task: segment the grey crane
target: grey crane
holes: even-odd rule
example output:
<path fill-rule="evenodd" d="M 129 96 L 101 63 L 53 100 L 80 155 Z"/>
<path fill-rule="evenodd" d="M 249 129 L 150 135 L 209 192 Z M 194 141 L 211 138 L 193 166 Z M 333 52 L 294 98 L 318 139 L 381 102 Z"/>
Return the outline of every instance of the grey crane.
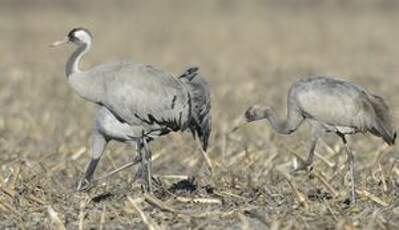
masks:
<path fill-rule="evenodd" d="M 189 130 L 196 137 L 200 140 L 202 149 L 206 152 L 211 129 L 211 105 L 209 88 L 207 83 L 199 74 L 199 69 L 195 67 L 188 68 L 184 73 L 177 78 L 150 65 L 137 64 L 130 61 L 124 61 L 100 65 L 85 71 L 79 70 L 79 64 L 82 58 L 90 49 L 92 42 L 92 34 L 85 28 L 73 28 L 63 40 L 55 42 L 50 46 L 54 47 L 71 42 L 78 46 L 67 61 L 65 71 L 69 83 L 73 90 L 81 97 L 93 103 L 97 104 L 97 108 L 92 138 L 91 158 L 84 175 L 78 183 L 77 190 L 81 191 L 89 188 L 94 172 L 108 142 L 114 140 L 126 143 L 136 147 L 138 160 L 141 161 L 141 174 L 144 179 L 144 190 L 152 192 L 151 180 L 152 176 L 151 169 L 151 152 L 148 147 L 148 143 L 157 137 L 173 132 Z"/>
<path fill-rule="evenodd" d="M 370 133 L 381 138 L 389 145 L 393 145 L 395 142 L 396 135 L 389 107 L 382 97 L 374 94 L 357 85 L 343 80 L 326 77 L 316 77 L 295 82 L 291 87 L 288 94 L 287 103 L 287 115 L 285 120 L 279 118 L 276 113 L 272 108 L 259 105 L 251 106 L 245 113 L 246 120 L 250 122 L 263 119 L 267 119 L 275 131 L 281 134 L 291 134 L 299 127 L 304 120 L 308 120 L 311 124 L 312 128 L 309 154 L 306 161 L 301 164 L 295 171 L 307 169 L 312 164 L 316 145 L 319 139 L 322 135 L 323 131 L 336 133 L 343 141 L 348 158 L 351 181 L 351 197 L 353 202 L 356 202 L 354 169 L 355 171 L 354 157 L 347 143 L 346 135 L 358 133 Z"/>

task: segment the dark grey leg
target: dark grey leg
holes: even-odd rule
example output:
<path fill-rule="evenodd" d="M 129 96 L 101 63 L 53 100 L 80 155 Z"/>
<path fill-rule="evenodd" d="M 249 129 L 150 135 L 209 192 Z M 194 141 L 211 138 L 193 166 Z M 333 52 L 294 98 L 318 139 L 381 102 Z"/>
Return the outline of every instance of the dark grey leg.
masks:
<path fill-rule="evenodd" d="M 98 133 L 93 134 L 93 139 L 91 151 L 91 159 L 86 169 L 86 171 L 84 175 L 79 181 L 76 190 L 79 191 L 87 190 L 90 186 L 90 183 L 93 178 L 94 173 L 98 163 L 103 153 L 106 146 L 107 142 L 106 138 L 102 135 Z"/>
<path fill-rule="evenodd" d="M 139 141 L 135 142 L 137 156 L 135 157 L 138 158 L 140 162 L 140 164 L 137 169 L 137 172 L 136 170 L 134 181 L 144 178 L 143 175 L 142 158 L 142 151 L 143 145 L 141 141 L 142 140 L 137 140 Z"/>
<path fill-rule="evenodd" d="M 341 138 L 345 146 L 345 148 L 348 158 L 349 168 L 351 180 L 351 195 L 352 203 L 356 203 L 356 199 L 355 184 L 355 170 L 354 157 L 352 152 L 348 145 L 347 141 L 344 135 L 342 134 L 338 134 Z"/>
<path fill-rule="evenodd" d="M 311 140 L 310 144 L 309 153 L 307 158 L 306 161 L 302 162 L 301 163 L 296 169 L 291 170 L 291 173 L 293 173 L 304 170 L 307 170 L 310 165 L 312 165 L 314 158 L 314 154 L 316 146 L 321 136 L 322 130 L 322 128 L 318 125 L 313 125 L 312 128 Z"/>
<path fill-rule="evenodd" d="M 151 165 L 151 152 L 148 147 L 148 144 L 145 138 L 141 138 L 137 143 L 137 151 L 141 160 L 141 165 L 138 170 L 136 175 L 136 179 L 138 177 L 142 179 L 143 181 L 143 190 L 146 192 L 152 193 L 152 188 L 151 184 L 152 180 Z"/>
<path fill-rule="evenodd" d="M 143 140 L 146 163 L 145 168 L 146 173 L 145 176 L 145 182 L 149 193 L 152 193 L 152 153 L 150 149 L 146 139 L 144 137 Z"/>

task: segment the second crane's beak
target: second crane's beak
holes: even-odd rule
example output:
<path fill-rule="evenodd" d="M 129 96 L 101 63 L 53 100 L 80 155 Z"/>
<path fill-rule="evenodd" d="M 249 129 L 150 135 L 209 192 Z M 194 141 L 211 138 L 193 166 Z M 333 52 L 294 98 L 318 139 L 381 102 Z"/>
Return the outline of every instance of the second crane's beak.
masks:
<path fill-rule="evenodd" d="M 244 116 L 242 116 L 238 117 L 238 118 L 234 120 L 233 125 L 234 125 L 230 132 L 234 132 L 236 131 L 248 123 L 248 122 Z"/>
<path fill-rule="evenodd" d="M 57 41 L 56 41 L 50 45 L 51 48 L 60 46 L 69 42 L 69 38 L 67 37 L 64 38 L 64 39 Z"/>

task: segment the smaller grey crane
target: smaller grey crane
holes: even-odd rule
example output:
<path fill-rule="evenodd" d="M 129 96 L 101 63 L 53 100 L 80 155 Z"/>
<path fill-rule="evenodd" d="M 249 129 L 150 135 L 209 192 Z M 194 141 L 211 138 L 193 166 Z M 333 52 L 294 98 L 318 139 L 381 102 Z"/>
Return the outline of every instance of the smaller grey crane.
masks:
<path fill-rule="evenodd" d="M 131 61 L 124 61 L 100 65 L 85 71 L 79 69 L 80 60 L 90 49 L 92 42 L 92 35 L 86 28 L 73 28 L 64 39 L 53 43 L 53 47 L 71 42 L 78 46 L 67 61 L 65 72 L 69 83 L 72 88 L 79 96 L 97 105 L 93 135 L 93 141 L 91 151 L 91 158 L 83 178 L 78 182 L 77 191 L 88 189 L 96 168 L 107 144 L 110 140 L 114 140 L 127 143 L 136 147 L 138 154 L 135 161 L 141 161 L 141 175 L 144 179 L 144 191 L 152 192 L 151 181 L 152 177 L 151 168 L 151 153 L 147 143 L 160 136 L 173 132 L 190 130 L 194 138 L 198 137 L 201 143 L 203 151 L 206 151 L 211 130 L 211 105 L 209 88 L 207 82 L 200 76 L 198 67 L 189 68 L 177 78 L 150 65 L 137 64 Z"/>
<path fill-rule="evenodd" d="M 280 119 L 272 108 L 258 105 L 251 106 L 245 113 L 246 120 L 249 122 L 265 119 L 269 121 L 273 129 L 280 134 L 291 134 L 298 128 L 305 119 L 311 123 L 312 127 L 310 148 L 307 160 L 294 171 L 305 170 L 312 164 L 316 145 L 323 131 L 336 133 L 343 141 L 348 158 L 351 181 L 351 194 L 352 202 L 356 202 L 355 187 L 355 172 L 354 157 L 349 147 L 345 136 L 357 133 L 365 133 L 369 132 L 374 135 L 383 139 L 389 145 L 395 144 L 396 133 L 393 124 L 389 107 L 383 98 L 368 91 L 355 84 L 342 80 L 326 77 L 316 77 L 295 82 L 289 90 L 287 101 L 287 116 L 285 120 Z"/>

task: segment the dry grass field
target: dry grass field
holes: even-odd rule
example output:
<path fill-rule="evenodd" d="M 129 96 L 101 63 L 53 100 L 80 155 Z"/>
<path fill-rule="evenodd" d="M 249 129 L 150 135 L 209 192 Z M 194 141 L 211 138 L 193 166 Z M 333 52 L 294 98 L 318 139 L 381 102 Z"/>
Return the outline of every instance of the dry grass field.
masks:
<path fill-rule="evenodd" d="M 395 229 L 399 224 L 399 165 L 398 148 L 384 146 L 382 140 L 368 135 L 357 135 L 351 138 L 351 146 L 355 150 L 358 203 L 349 206 L 350 182 L 345 164 L 346 156 L 341 144 L 335 136 L 327 134 L 318 148 L 313 170 L 294 176 L 288 174 L 296 159 L 307 156 L 308 125 L 304 124 L 295 134 L 284 136 L 275 134 L 266 122 L 256 122 L 230 134 L 236 119 L 252 104 L 260 102 L 274 106 L 281 114 L 285 113 L 285 102 L 288 89 L 293 81 L 313 75 L 330 75 L 348 79 L 384 96 L 389 101 L 396 120 L 399 109 L 399 4 L 392 0 L 340 1 L 291 0 L 247 1 L 230 0 L 176 1 L 27 1 L 1 0 L 0 6 L 0 229 L 7 229 L 250 229 Z M 132 59 L 137 62 L 151 64 L 177 75 L 189 64 L 199 65 L 203 75 L 211 84 L 213 95 L 213 131 L 210 144 L 209 157 L 213 164 L 213 174 L 206 168 L 197 144 L 188 132 L 171 134 L 152 142 L 154 172 L 163 183 L 152 196 L 144 195 L 134 179 L 135 168 L 130 168 L 101 181 L 88 192 L 76 193 L 74 189 L 89 160 L 90 136 L 95 106 L 81 99 L 71 91 L 64 74 L 64 65 L 73 47 L 50 49 L 49 44 L 65 35 L 72 27 L 83 26 L 89 28 L 94 35 L 93 48 L 84 60 L 83 68 L 120 59 Z M 132 160 L 136 153 L 129 146 L 114 142 L 108 148 L 95 174 L 100 176 Z M 191 183 L 186 179 L 189 175 L 201 178 Z"/>

